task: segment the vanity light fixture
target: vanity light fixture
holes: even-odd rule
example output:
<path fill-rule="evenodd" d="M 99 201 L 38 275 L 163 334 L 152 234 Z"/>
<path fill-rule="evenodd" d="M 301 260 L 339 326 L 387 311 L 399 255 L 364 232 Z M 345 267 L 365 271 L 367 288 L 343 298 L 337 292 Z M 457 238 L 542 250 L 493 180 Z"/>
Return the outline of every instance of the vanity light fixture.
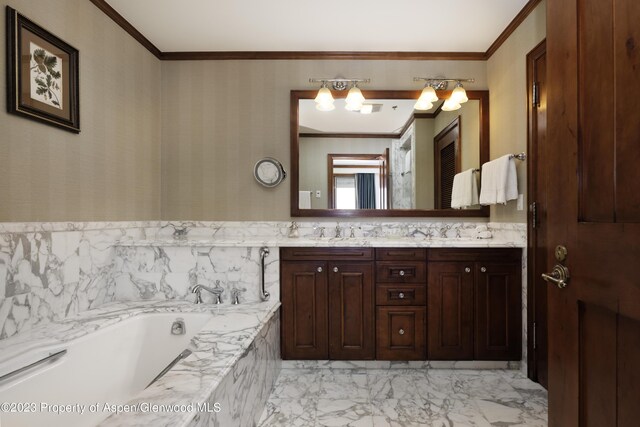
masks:
<path fill-rule="evenodd" d="M 358 83 L 369 83 L 371 79 L 349 79 L 341 78 L 327 79 L 311 78 L 308 82 L 315 83 L 321 83 L 321 87 L 315 99 L 317 109 L 321 111 L 330 111 L 335 109 L 334 103 L 334 99 L 328 86 L 330 82 L 333 90 L 342 91 L 350 87 L 350 89 L 345 100 L 346 102 L 346 109 L 350 111 L 360 111 L 363 106 L 365 99 L 361 91 L 358 87 Z"/>
<path fill-rule="evenodd" d="M 442 107 L 442 111 L 453 111 L 461 108 L 461 104 L 467 102 L 468 98 L 461 82 L 468 82 L 473 83 L 476 79 L 457 79 L 422 77 L 414 77 L 413 81 L 426 81 L 425 86 L 414 107 L 417 110 L 428 110 L 433 107 L 433 103 L 439 100 L 435 90 L 446 90 L 448 86 L 449 82 L 455 82 L 456 85 L 449 98 L 444 103 Z"/>

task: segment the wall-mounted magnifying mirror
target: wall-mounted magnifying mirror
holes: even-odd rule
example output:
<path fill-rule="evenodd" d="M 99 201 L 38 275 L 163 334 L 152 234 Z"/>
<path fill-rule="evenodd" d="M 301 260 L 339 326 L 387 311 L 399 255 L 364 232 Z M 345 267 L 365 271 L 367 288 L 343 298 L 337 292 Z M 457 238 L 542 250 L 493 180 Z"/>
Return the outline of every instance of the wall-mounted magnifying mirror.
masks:
<path fill-rule="evenodd" d="M 344 92 L 334 91 L 335 107 L 332 111 L 319 111 L 315 105 L 316 91 L 291 91 L 291 161 L 292 167 L 291 216 L 327 216 L 331 217 L 390 216 L 480 217 L 489 215 L 487 207 L 474 206 L 464 209 L 451 209 L 451 194 L 454 174 L 470 169 L 477 169 L 489 159 L 489 118 L 488 91 L 470 91 L 466 93 L 470 100 L 454 111 L 443 111 L 443 103 L 450 95 L 451 91 L 437 91 L 439 99 L 430 110 L 420 111 L 413 109 L 421 91 L 362 91 L 366 99 L 364 106 L 359 112 L 345 109 Z"/>

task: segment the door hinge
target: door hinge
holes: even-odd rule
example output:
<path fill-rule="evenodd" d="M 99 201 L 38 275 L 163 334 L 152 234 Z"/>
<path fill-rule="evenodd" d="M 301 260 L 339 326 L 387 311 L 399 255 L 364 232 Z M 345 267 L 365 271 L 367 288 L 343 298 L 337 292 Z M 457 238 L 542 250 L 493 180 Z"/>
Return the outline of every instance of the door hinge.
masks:
<path fill-rule="evenodd" d="M 531 213 L 532 227 L 533 229 L 537 228 L 538 215 L 537 214 L 537 203 L 533 201 L 530 205 L 529 209 Z"/>
<path fill-rule="evenodd" d="M 537 346 L 537 337 L 536 322 L 533 322 L 533 349 L 536 350 Z"/>
<path fill-rule="evenodd" d="M 532 103 L 534 108 L 536 108 L 540 106 L 539 83 L 534 81 L 532 91 Z"/>

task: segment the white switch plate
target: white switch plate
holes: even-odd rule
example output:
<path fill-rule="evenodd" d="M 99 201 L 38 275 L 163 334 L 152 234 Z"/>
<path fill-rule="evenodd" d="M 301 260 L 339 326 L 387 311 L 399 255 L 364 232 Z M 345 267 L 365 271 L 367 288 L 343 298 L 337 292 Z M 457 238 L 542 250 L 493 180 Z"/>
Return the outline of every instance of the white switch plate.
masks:
<path fill-rule="evenodd" d="M 315 193 L 315 197 L 317 198 L 321 198 L 321 191 L 319 190 L 318 189 Z"/>
<path fill-rule="evenodd" d="M 519 194 L 517 200 L 517 210 L 520 211 L 524 210 L 524 196 L 523 194 Z"/>

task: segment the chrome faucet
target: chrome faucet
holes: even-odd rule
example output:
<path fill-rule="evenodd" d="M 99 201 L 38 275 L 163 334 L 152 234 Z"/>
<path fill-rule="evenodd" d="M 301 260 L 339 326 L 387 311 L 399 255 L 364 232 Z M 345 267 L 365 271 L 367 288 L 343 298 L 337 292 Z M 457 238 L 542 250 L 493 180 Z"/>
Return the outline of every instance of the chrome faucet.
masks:
<path fill-rule="evenodd" d="M 440 237 L 445 239 L 448 237 L 447 234 L 448 230 L 452 229 L 451 228 L 451 224 L 443 224 L 441 228 L 440 229 Z"/>
<path fill-rule="evenodd" d="M 314 227 L 314 230 L 319 230 L 319 236 L 320 238 L 324 238 L 325 236 L 325 227 Z"/>
<path fill-rule="evenodd" d="M 288 236 L 290 238 L 295 238 L 299 237 L 299 227 L 296 221 L 292 221 L 291 226 L 290 224 Z"/>
<path fill-rule="evenodd" d="M 186 239 L 188 231 L 188 228 L 185 226 L 181 227 L 174 227 L 173 238 L 176 240 L 182 240 Z"/>
<path fill-rule="evenodd" d="M 350 227 L 350 238 L 355 238 L 355 230 L 357 229 L 361 229 L 361 227 L 356 227 L 352 225 Z"/>
<path fill-rule="evenodd" d="M 415 229 L 407 235 L 410 237 L 414 237 L 419 234 L 423 235 L 426 239 L 428 239 L 432 237 L 431 233 L 431 229 L 428 229 L 427 233 L 424 232 L 418 229 Z"/>
<path fill-rule="evenodd" d="M 341 238 L 342 236 L 342 228 L 341 228 L 339 223 L 338 222 L 335 228 L 335 237 L 337 238 Z"/>
<path fill-rule="evenodd" d="M 195 304 L 200 304 L 203 302 L 201 294 L 201 291 L 204 290 L 214 295 L 214 304 L 220 304 L 223 302 L 221 296 L 224 290 L 220 285 L 220 281 L 218 279 L 216 282 L 216 287 L 212 288 L 201 284 L 197 284 L 191 288 L 191 292 L 196 294 Z"/>

